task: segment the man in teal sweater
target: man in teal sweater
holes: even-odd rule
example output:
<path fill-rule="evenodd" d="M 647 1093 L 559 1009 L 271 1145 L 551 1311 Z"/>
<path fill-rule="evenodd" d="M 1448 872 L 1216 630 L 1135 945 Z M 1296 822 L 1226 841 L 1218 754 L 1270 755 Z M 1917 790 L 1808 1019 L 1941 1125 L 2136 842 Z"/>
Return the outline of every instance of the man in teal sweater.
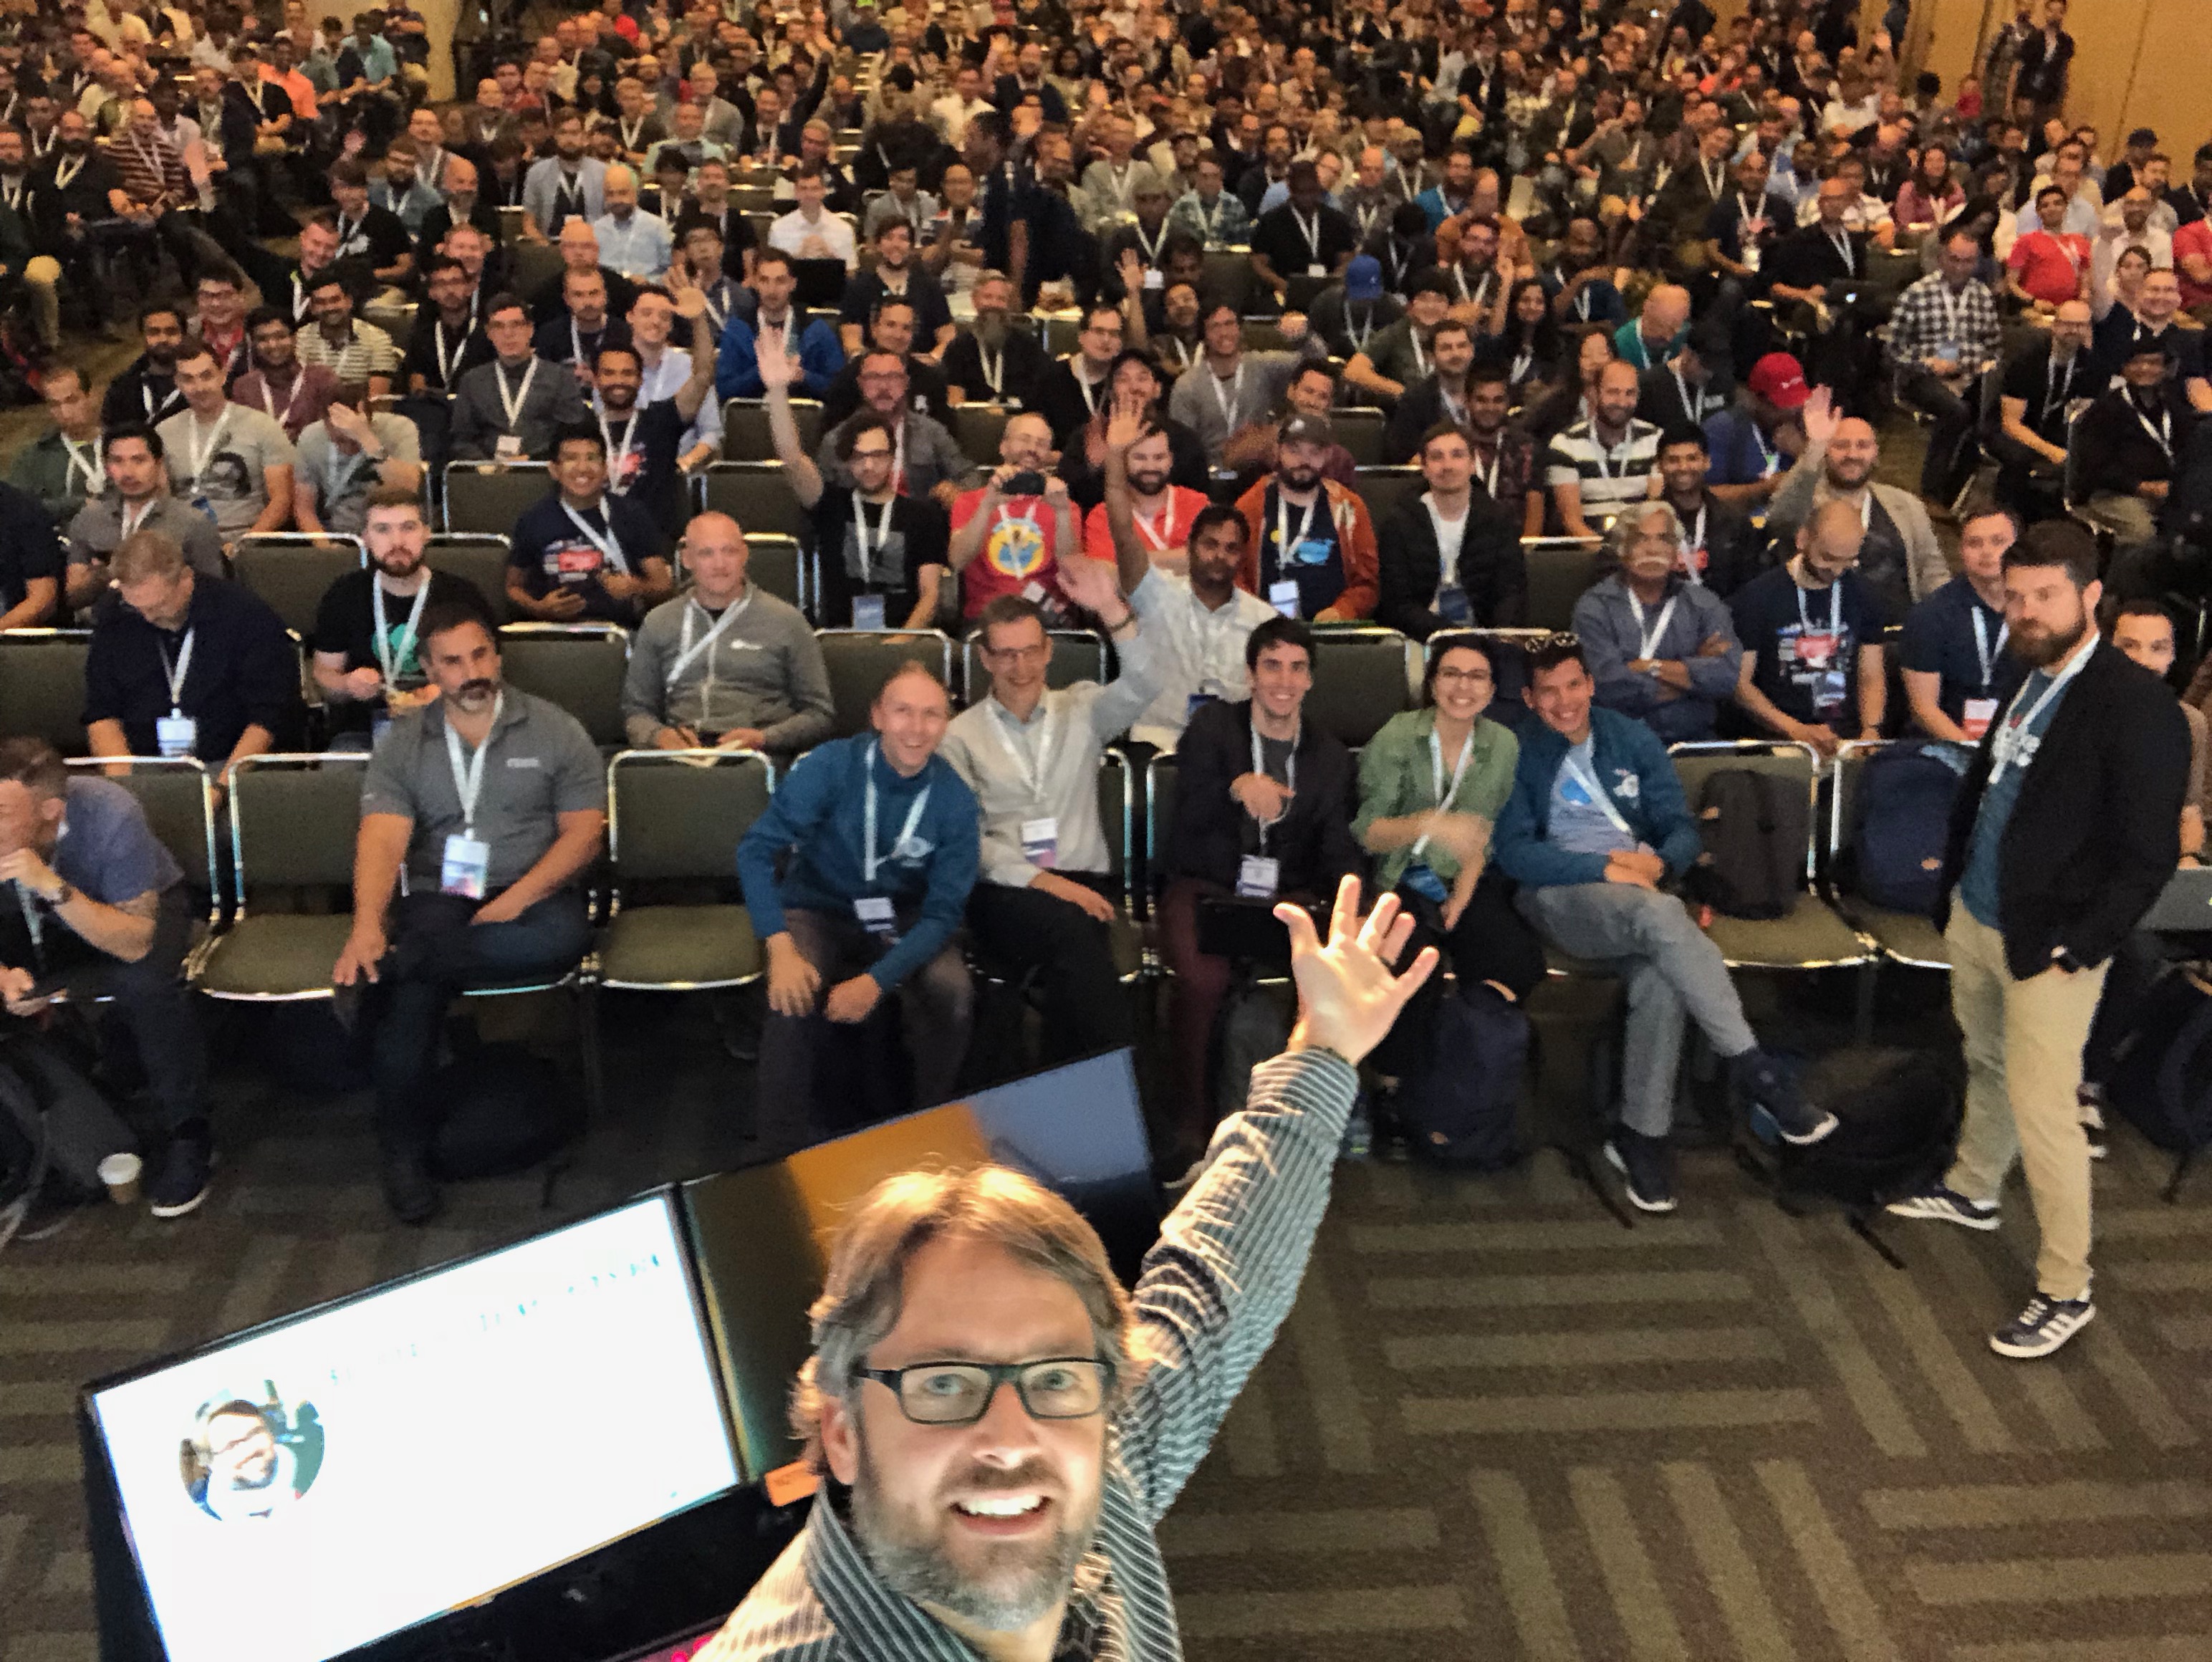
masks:
<path fill-rule="evenodd" d="M 1685 1015 L 1697 1021 L 1747 1097 L 1792 1143 L 1814 1143 L 1836 1129 L 1836 1118 L 1804 1103 L 1788 1072 L 1759 1045 L 1719 953 L 1679 900 L 1658 886 L 1697 862 L 1702 843 L 1667 751 L 1646 723 L 1593 705 L 1594 685 L 1577 645 L 1559 641 L 1531 654 L 1527 698 L 1540 719 L 1523 731 L 1514 788 L 1493 834 L 1499 868 L 1521 885 L 1520 909 L 1547 941 L 1577 957 L 1612 962 L 1625 978 L 1628 998 L 1620 1127 L 1607 1148 L 1609 1160 L 1625 1175 L 1630 1201 L 1645 1212 L 1668 1212 L 1676 1207 L 1668 1145 Z"/>
<path fill-rule="evenodd" d="M 834 1129 L 814 1111 L 816 1058 L 836 1029 L 866 1022 L 886 992 L 897 994 L 913 1073 L 911 1100 L 866 1104 L 854 1124 L 948 1099 L 968 1042 L 973 1001 L 969 979 L 955 936 L 978 872 L 980 816 L 971 790 L 937 752 L 951 715 L 946 690 L 926 666 L 909 661 L 887 680 L 872 708 L 872 731 L 823 745 L 800 759 L 737 849 L 736 864 L 753 928 L 767 951 L 769 1014 L 763 1032 L 757 1088 L 761 1136 L 771 1156 L 790 1153 Z M 854 1083 L 867 1095 L 883 1075 L 863 1062 Z M 787 870 L 779 880 L 775 865 L 787 853 Z"/>

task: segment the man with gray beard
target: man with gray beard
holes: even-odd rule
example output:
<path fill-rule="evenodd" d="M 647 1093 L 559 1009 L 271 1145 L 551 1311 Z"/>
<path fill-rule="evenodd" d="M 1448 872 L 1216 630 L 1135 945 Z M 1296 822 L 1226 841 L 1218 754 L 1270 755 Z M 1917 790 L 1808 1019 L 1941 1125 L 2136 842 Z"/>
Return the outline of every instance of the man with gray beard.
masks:
<path fill-rule="evenodd" d="M 1015 293 L 1011 280 L 1002 273 L 987 271 L 978 275 L 972 291 L 976 312 L 971 329 L 956 335 L 943 354 L 941 365 L 952 400 L 1026 407 L 1039 379 L 1050 366 L 1050 360 L 1030 332 L 1010 324 Z"/>

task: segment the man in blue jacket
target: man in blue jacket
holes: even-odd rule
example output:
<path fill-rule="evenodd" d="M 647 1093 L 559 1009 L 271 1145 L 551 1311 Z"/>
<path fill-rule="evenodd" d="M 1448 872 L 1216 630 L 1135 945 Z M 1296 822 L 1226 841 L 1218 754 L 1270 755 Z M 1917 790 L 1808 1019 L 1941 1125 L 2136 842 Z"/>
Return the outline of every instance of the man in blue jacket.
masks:
<path fill-rule="evenodd" d="M 1575 957 L 1612 962 L 1624 977 L 1629 994 L 1620 1127 L 1607 1146 L 1608 1159 L 1624 1174 L 1631 1202 L 1648 1213 L 1675 1208 L 1668 1142 L 1685 1014 L 1698 1023 L 1750 1102 L 1792 1143 L 1814 1143 L 1836 1129 L 1836 1118 L 1804 1103 L 1789 1074 L 1757 1044 L 1721 955 L 1679 899 L 1658 887 L 1698 860 L 1702 842 L 1666 749 L 1645 723 L 1593 704 L 1595 685 L 1577 644 L 1561 640 L 1531 654 L 1527 698 L 1540 721 L 1524 728 L 1514 788 L 1494 832 L 1498 866 L 1521 886 L 1520 907 L 1546 941 Z"/>
<path fill-rule="evenodd" d="M 781 250 L 762 249 L 757 258 L 752 285 L 758 300 L 749 316 L 734 311 L 725 326 L 718 352 L 716 391 L 720 399 L 764 397 L 757 362 L 759 338 L 765 333 L 801 360 L 805 395 L 822 399 L 844 366 L 845 356 L 834 326 L 822 317 L 810 320 L 792 304 L 796 288 L 790 257 Z"/>
<path fill-rule="evenodd" d="M 872 731 L 823 745 L 800 759 L 737 849 L 737 867 L 754 930 L 767 951 L 769 1014 L 763 1032 L 757 1089 L 761 1137 L 775 1156 L 805 1147 L 827 1130 L 813 1105 L 816 1057 L 835 1032 L 866 1021 L 884 994 L 896 992 L 912 1067 L 912 1100 L 875 1105 L 854 1123 L 948 1100 L 969 1039 L 972 1002 L 969 978 L 955 938 L 979 867 L 979 813 L 970 788 L 937 752 L 951 716 L 947 691 L 928 667 L 910 660 L 887 680 L 872 708 Z M 863 1065 L 862 1081 L 879 1075 Z M 775 866 L 787 854 L 781 880 Z"/>

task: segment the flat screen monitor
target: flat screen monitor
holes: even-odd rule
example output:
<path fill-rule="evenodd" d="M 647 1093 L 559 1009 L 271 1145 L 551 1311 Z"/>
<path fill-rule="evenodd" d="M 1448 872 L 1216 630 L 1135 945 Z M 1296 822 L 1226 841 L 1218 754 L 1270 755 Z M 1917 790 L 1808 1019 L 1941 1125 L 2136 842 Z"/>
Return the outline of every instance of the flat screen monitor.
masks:
<path fill-rule="evenodd" d="M 739 1478 L 734 1447 L 672 1194 L 664 1190 L 528 1240 L 288 1319 L 92 1388 L 89 1397 L 154 1623 L 171 1662 L 322 1662 L 489 1596 L 729 1489 Z"/>

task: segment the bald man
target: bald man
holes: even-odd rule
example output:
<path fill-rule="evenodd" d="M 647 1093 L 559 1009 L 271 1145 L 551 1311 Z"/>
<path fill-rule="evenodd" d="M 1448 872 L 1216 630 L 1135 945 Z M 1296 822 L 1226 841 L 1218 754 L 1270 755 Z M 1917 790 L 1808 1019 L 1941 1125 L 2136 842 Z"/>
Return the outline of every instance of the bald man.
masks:
<path fill-rule="evenodd" d="M 1924 506 L 1914 494 L 1873 478 L 1880 460 L 1880 443 L 1873 429 L 1865 420 L 1839 417 L 1827 387 L 1814 391 L 1803 409 L 1806 448 L 1770 502 L 1769 527 L 1778 539 L 1792 536 L 1808 521 L 1814 508 L 1834 500 L 1846 503 L 1859 521 L 1864 540 L 1857 559 L 1857 576 L 1874 594 L 1885 624 L 1901 624 L 1910 607 L 1949 581 L 1950 573 Z"/>
<path fill-rule="evenodd" d="M 1875 595 L 1858 569 L 1866 538 L 1857 509 L 1845 501 L 1832 498 L 1819 505 L 1796 534 L 1794 554 L 1786 565 L 1761 574 L 1731 597 L 1729 606 L 1744 649 L 1736 699 L 1759 728 L 1832 757 L 1844 738 L 1879 735 L 1885 710 L 1886 683 L 1881 642 L 1884 619 Z"/>
<path fill-rule="evenodd" d="M 592 224 L 598 240 L 599 263 L 636 283 L 656 283 L 665 277 L 673 247 L 670 228 L 661 217 L 642 211 L 638 205 L 639 182 L 635 170 L 623 163 L 609 165 L 600 184 L 606 212 Z"/>
<path fill-rule="evenodd" d="M 1650 290 L 1638 319 L 1620 326 L 1613 338 L 1620 356 L 1641 372 L 1662 365 L 1678 353 L 1686 339 L 1692 304 L 1689 290 L 1676 284 L 1661 284 Z"/>

